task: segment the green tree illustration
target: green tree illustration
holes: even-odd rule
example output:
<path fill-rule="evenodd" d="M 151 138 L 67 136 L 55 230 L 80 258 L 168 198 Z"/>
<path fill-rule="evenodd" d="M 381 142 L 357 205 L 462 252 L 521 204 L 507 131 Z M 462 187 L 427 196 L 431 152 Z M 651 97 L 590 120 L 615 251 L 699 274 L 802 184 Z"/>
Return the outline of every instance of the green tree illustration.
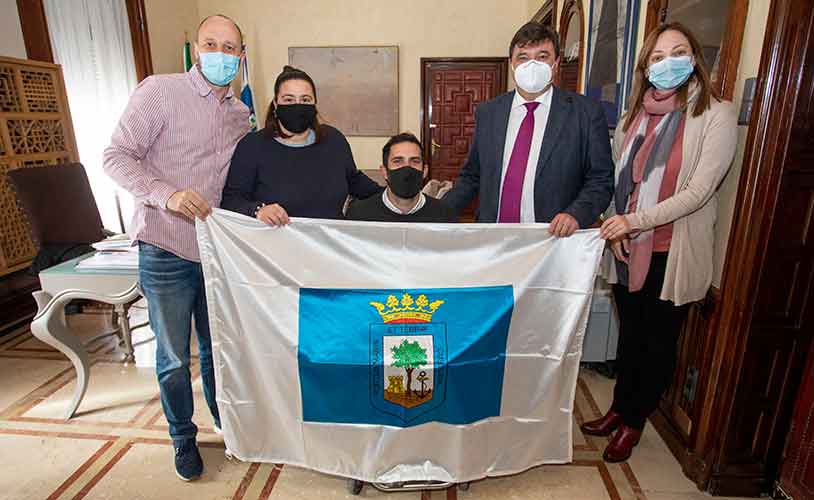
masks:
<path fill-rule="evenodd" d="M 407 381 L 405 393 L 405 397 L 409 397 L 412 392 L 411 386 L 413 370 L 427 364 L 427 351 L 416 341 L 411 342 L 406 339 L 398 346 L 390 348 L 394 358 L 393 366 L 400 368 L 404 368 L 407 374 Z"/>

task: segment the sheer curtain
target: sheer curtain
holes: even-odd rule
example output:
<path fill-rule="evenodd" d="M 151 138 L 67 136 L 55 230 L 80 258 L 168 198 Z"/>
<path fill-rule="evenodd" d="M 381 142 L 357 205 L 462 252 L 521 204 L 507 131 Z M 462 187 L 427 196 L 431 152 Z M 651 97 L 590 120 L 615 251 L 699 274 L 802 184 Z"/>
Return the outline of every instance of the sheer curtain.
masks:
<path fill-rule="evenodd" d="M 102 170 L 102 154 L 137 82 L 134 58 L 125 0 L 44 0 L 45 11 L 56 62 L 62 65 L 80 160 L 85 167 L 105 228 L 121 231 L 115 199 L 118 193 L 126 229 L 132 216 L 133 202 L 129 194 L 118 189 Z"/>

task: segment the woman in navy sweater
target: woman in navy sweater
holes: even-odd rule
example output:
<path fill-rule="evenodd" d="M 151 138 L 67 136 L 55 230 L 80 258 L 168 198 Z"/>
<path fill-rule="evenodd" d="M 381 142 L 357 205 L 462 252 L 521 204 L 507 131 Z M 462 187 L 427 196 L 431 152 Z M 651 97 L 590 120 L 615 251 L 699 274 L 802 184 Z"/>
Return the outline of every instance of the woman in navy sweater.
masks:
<path fill-rule="evenodd" d="M 275 96 L 269 107 L 265 128 L 247 135 L 238 143 L 231 161 L 230 169 L 223 192 L 221 207 L 256 218 L 269 224 L 280 225 L 288 223 L 289 217 L 341 218 L 343 207 L 348 195 L 360 200 L 379 193 L 384 189 L 357 169 L 347 140 L 339 130 L 319 123 L 316 107 L 316 90 L 313 80 L 303 71 L 287 66 L 275 81 Z"/>

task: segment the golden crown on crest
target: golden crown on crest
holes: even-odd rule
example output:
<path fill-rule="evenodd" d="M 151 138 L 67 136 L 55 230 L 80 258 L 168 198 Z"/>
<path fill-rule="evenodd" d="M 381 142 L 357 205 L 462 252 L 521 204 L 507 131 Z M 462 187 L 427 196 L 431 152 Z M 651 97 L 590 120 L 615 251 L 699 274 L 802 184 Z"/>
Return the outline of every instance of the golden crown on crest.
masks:
<path fill-rule="evenodd" d="M 388 296 L 384 304 L 377 302 L 368 303 L 375 308 L 382 318 L 384 323 L 427 323 L 431 322 L 432 316 L 436 311 L 445 302 L 442 300 L 437 300 L 430 302 L 426 295 L 422 294 L 415 299 L 408 293 L 404 293 L 400 301 L 395 295 Z"/>

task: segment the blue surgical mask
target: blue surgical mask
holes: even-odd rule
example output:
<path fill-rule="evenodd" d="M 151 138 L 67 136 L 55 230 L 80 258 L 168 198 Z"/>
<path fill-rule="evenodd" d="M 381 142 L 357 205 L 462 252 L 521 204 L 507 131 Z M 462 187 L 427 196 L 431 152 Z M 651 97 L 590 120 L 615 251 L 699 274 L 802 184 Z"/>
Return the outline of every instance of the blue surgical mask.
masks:
<path fill-rule="evenodd" d="M 649 66 L 649 80 L 658 90 L 668 90 L 676 88 L 686 82 L 695 69 L 690 56 L 681 56 L 679 57 L 668 57 Z"/>
<path fill-rule="evenodd" d="M 200 69 L 207 80 L 214 85 L 224 87 L 230 84 L 235 77 L 239 66 L 240 58 L 236 56 L 222 53 L 223 52 L 200 52 L 199 57 Z"/>

